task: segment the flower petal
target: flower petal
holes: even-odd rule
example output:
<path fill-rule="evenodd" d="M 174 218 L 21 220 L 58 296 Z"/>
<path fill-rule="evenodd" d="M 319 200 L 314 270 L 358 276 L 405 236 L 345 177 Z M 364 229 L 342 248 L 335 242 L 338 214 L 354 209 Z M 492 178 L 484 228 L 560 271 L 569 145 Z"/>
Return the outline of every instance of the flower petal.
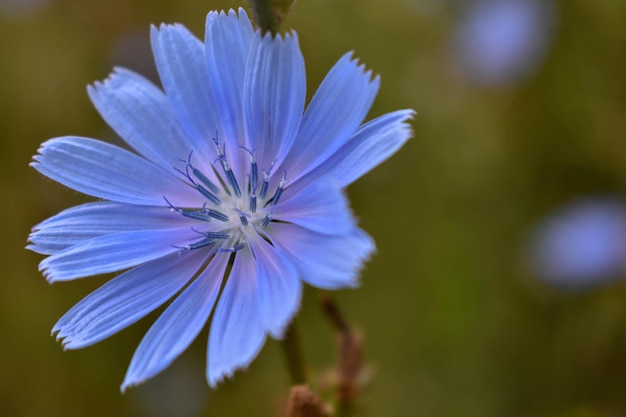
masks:
<path fill-rule="evenodd" d="M 35 226 L 29 237 L 30 244 L 27 248 L 38 253 L 50 255 L 90 239 L 108 234 L 137 230 L 173 228 L 187 226 L 191 228 L 197 221 L 172 212 L 169 208 L 160 207 L 129 205 L 110 202 L 95 202 L 81 205 L 67 209 Z"/>
<path fill-rule="evenodd" d="M 377 76 L 372 80 L 372 74 L 352 58 L 352 53 L 348 53 L 341 57 L 329 72 L 316 92 L 305 113 L 300 130 L 283 168 L 289 175 L 291 181 L 295 181 L 325 160 L 347 141 L 350 136 L 355 132 L 367 114 L 378 91 L 380 81 Z"/>
<path fill-rule="evenodd" d="M 277 250 L 286 255 L 297 268 L 303 280 L 313 286 L 325 289 L 334 289 L 357 286 L 359 271 L 375 249 L 374 241 L 360 228 L 355 228 L 352 233 L 342 236 L 332 236 L 319 234 L 292 224 L 272 222 L 266 230 L 269 237 Z"/>
<path fill-rule="evenodd" d="M 258 286 L 255 268 L 255 261 L 250 250 L 244 249 L 236 253 L 232 269 L 219 300 L 213 318 L 209 336 L 209 344 L 207 358 L 207 379 L 210 386 L 215 387 L 223 378 L 232 376 L 235 370 L 245 367 L 257 356 L 267 338 L 263 320 L 259 313 L 260 309 L 258 294 Z"/>
<path fill-rule="evenodd" d="M 123 203 L 143 205 L 166 206 L 163 196 L 185 202 L 189 206 L 201 206 L 202 202 L 199 193 L 187 186 L 155 165 L 136 155 L 116 146 L 92 139 L 76 137 L 61 137 L 44 142 L 31 165 L 42 174 L 68 187 L 89 195 Z"/>
<path fill-rule="evenodd" d="M 182 254 L 173 254 L 134 268 L 112 279 L 80 301 L 61 317 L 52 330 L 58 340 L 62 339 L 63 346 L 67 349 L 78 349 L 97 343 L 134 323 L 145 316 L 164 303 L 175 294 L 190 280 L 206 259 L 206 254 L 198 252 L 189 252 Z"/>
<path fill-rule="evenodd" d="M 181 126 L 171 107 L 168 99 L 162 91 L 147 79 L 129 70 L 122 68 L 118 68 L 102 83 L 98 82 L 93 86 L 88 86 L 88 93 L 94 105 L 107 123 L 132 147 L 140 154 L 167 170 L 179 164 L 179 160 L 186 157 L 194 148 L 193 143 Z"/>
<path fill-rule="evenodd" d="M 154 25 L 151 29 L 151 36 L 152 46 L 158 71 L 165 91 L 177 116 L 195 144 L 193 149 L 201 161 L 212 161 L 216 158 L 210 139 L 216 135 L 218 127 L 219 108 L 210 89 L 205 53 L 203 44 L 182 25 L 163 25 L 158 30 Z M 205 174 L 209 173 L 208 166 L 202 165 Z"/>
<path fill-rule="evenodd" d="M 243 94 L 244 100 L 244 111 L 246 119 L 246 134 L 249 141 L 250 150 L 256 152 L 259 168 L 268 170 L 275 161 L 278 166 L 290 148 L 300 126 L 306 95 L 306 85 L 304 61 L 299 48 L 297 35 L 293 33 L 285 35 L 284 39 L 278 35 L 274 37 L 269 33 L 262 37 L 258 36 L 253 37 L 245 78 Z"/>
<path fill-rule="evenodd" d="M 265 327 L 272 336 L 279 339 L 283 337 L 284 332 L 298 309 L 300 304 L 302 291 L 302 284 L 297 271 L 289 260 L 276 251 L 273 247 L 259 236 L 250 242 L 255 258 L 258 283 L 258 290 L 259 302 Z"/>
<path fill-rule="evenodd" d="M 362 126 L 349 140 L 345 145 L 303 180 L 305 182 L 316 181 L 320 175 L 328 175 L 338 180 L 340 186 L 345 187 L 371 170 L 394 154 L 413 134 L 407 121 L 414 116 L 414 110 L 401 110 L 386 114 L 371 121 Z"/>
<path fill-rule="evenodd" d="M 287 188 L 284 193 L 284 198 L 273 208 L 272 215 L 273 219 L 289 222 L 323 234 L 344 234 L 350 231 L 355 225 L 347 200 L 341 189 L 326 178 L 311 183 L 306 187 L 291 194 Z"/>
<path fill-rule="evenodd" d="M 153 325 L 144 337 L 133 356 L 121 388 L 122 393 L 128 387 L 137 385 L 159 373 L 172 363 L 195 339 L 206 323 L 216 300 L 228 262 L 230 255 L 218 254 L 210 262 L 206 269 L 178 296 Z"/>
<path fill-rule="evenodd" d="M 241 175 L 245 172 L 244 167 L 247 162 L 246 155 L 239 150 L 239 146 L 249 147 L 244 133 L 243 98 L 243 89 L 246 67 L 251 39 L 254 35 L 253 28 L 244 9 L 239 8 L 239 17 L 233 9 L 227 13 L 211 11 L 206 18 L 205 47 L 210 88 L 220 106 L 219 107 L 220 134 L 232 151 L 228 155 L 231 165 L 238 168 L 234 170 Z"/>
<path fill-rule="evenodd" d="M 187 243 L 194 239 L 198 240 L 198 233 L 189 227 L 171 229 L 145 230 L 115 233 L 94 238 L 45 258 L 38 267 L 50 282 L 63 281 L 94 275 L 118 271 L 151 261 L 178 251 Z"/>

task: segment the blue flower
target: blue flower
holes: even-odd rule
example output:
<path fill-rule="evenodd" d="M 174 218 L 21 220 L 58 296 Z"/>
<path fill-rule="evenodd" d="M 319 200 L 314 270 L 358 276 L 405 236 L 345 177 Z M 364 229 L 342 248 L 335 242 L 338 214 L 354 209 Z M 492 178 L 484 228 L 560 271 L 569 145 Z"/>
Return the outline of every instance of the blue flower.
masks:
<path fill-rule="evenodd" d="M 255 32 L 244 10 L 208 14 L 204 45 L 181 25 L 164 25 L 151 31 L 152 46 L 164 92 L 143 77 L 120 67 L 107 79 L 87 89 L 98 112 L 135 152 L 92 139 L 71 136 L 52 139 L 43 144 L 31 165 L 42 174 L 73 189 L 102 200 L 70 208 L 34 227 L 28 248 L 48 256 L 39 266 L 49 282 L 66 281 L 98 274 L 124 271 L 71 308 L 52 328 L 67 349 L 77 349 L 99 342 L 147 315 L 173 298 L 137 347 L 121 388 L 132 387 L 159 373 L 189 346 L 214 312 L 209 335 L 206 376 L 211 387 L 255 359 L 268 334 L 279 339 L 299 307 L 303 282 L 319 288 L 332 289 L 356 286 L 360 267 L 375 249 L 372 239 L 357 226 L 342 189 L 397 151 L 410 136 L 411 109 L 393 112 L 361 125 L 378 90 L 379 82 L 347 53 L 330 70 L 305 111 L 305 71 L 296 33 L 273 37 Z"/>
<path fill-rule="evenodd" d="M 564 206 L 541 221 L 532 232 L 525 255 L 529 268 L 536 277 L 553 286 L 563 289 L 585 289 L 621 279 L 626 271 L 626 203 L 617 197 L 609 196 L 583 198 Z"/>
<path fill-rule="evenodd" d="M 539 68 L 548 52 L 553 36 L 556 18 L 556 6 L 552 0 L 480 0 L 466 2 L 466 10 L 461 16 L 453 35 L 452 49 L 454 62 L 467 80 L 483 86 L 511 86 L 516 85 L 532 76 Z"/>

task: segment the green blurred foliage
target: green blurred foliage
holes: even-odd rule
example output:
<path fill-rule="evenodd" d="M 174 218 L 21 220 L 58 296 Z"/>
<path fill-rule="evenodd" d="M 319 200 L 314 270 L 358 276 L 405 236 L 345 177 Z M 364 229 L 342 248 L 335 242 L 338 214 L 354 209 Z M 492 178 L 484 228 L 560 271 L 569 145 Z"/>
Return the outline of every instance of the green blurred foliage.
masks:
<path fill-rule="evenodd" d="M 310 95 L 337 58 L 350 49 L 382 78 L 382 88 L 370 116 L 409 106 L 420 112 L 414 123 L 415 136 L 397 156 L 349 188 L 352 204 L 364 227 L 377 241 L 378 253 L 364 270 L 361 289 L 337 292 L 334 296 L 349 320 L 363 332 L 374 379 L 362 396 L 358 412 L 367 416 L 492 417 L 508 416 L 611 417 L 626 416 L 626 288 L 623 283 L 579 293 L 564 293 L 542 285 L 526 272 L 520 262 L 520 247 L 529 227 L 550 210 L 579 196 L 597 193 L 626 194 L 626 3 L 620 0 L 560 0 L 558 25 L 548 56 L 534 77 L 511 89 L 483 89 L 463 83 L 450 68 L 448 45 L 459 2 L 420 0 L 299 0 L 282 27 L 297 29 L 306 60 Z M 104 78 L 115 64 L 129 66 L 154 78 L 147 32 L 150 23 L 181 22 L 201 37 L 207 10 L 241 6 L 239 1 L 110 0 L 106 1 L 52 0 L 38 9 L 0 13 L 0 183 L 2 187 L 2 228 L 9 239 L 2 242 L 3 277 L 0 281 L 0 414 L 7 416 L 158 416 L 211 415 L 272 416 L 287 391 L 288 379 L 278 344 L 271 340 L 248 370 L 211 392 L 203 381 L 207 331 L 166 373 L 123 395 L 117 391 L 133 351 L 155 315 L 97 345 L 80 351 L 64 352 L 49 334 L 52 325 L 70 306 L 106 280 L 103 276 L 49 286 L 36 269 L 41 257 L 23 249 L 30 227 L 64 208 L 89 199 L 37 175 L 27 164 L 41 142 L 49 138 L 71 134 L 117 141 L 86 98 L 85 85 Z M 334 335 L 320 312 L 315 291 L 307 288 L 299 320 L 305 353 L 314 377 L 319 377 L 334 359 Z"/>

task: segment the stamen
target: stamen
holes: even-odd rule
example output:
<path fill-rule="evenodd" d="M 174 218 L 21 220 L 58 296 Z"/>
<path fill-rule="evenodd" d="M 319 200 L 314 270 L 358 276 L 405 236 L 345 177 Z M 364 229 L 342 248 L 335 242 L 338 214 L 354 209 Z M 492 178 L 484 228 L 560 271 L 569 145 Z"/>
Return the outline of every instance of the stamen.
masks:
<path fill-rule="evenodd" d="M 251 193 L 250 200 L 250 209 L 251 213 L 255 213 L 256 212 L 257 204 L 257 197 L 255 192 L 254 189 Z"/>
<path fill-rule="evenodd" d="M 195 184 L 195 188 L 205 197 L 215 204 L 219 205 L 221 204 L 221 200 L 201 185 L 199 184 Z"/>
<path fill-rule="evenodd" d="M 202 248 L 210 245 L 214 243 L 219 240 L 223 240 L 231 238 L 230 234 L 222 232 L 202 232 L 192 227 L 191 229 L 195 232 L 200 234 L 204 236 L 204 238 L 196 242 L 187 245 L 183 247 L 173 246 L 184 251 L 188 250 L 192 250 Z"/>
<path fill-rule="evenodd" d="M 182 215 L 189 218 L 204 221 L 210 221 L 211 219 L 201 212 L 192 212 L 180 209 L 176 209 L 177 212 Z"/>
<path fill-rule="evenodd" d="M 255 152 L 244 148 L 250 155 L 250 165 L 245 192 L 249 194 L 242 199 L 242 193 L 234 173 L 227 160 L 225 144 L 221 142 L 217 135 L 213 138 L 218 158 L 209 166 L 213 171 L 210 178 L 192 165 L 192 152 L 186 161 L 182 160 L 186 167 L 179 169 L 175 168 L 184 178 L 185 183 L 196 189 L 205 199 L 201 208 L 196 207 L 184 209 L 174 206 L 165 196 L 163 197 L 170 209 L 186 217 L 204 222 L 217 220 L 226 224 L 219 227 L 218 231 L 203 231 L 201 225 L 196 224 L 199 230 L 192 228 L 199 236 L 188 244 L 177 248 L 184 251 L 208 247 L 211 251 L 235 253 L 246 247 L 249 233 L 257 233 L 263 238 L 269 241 L 265 230 L 273 220 L 271 206 L 278 204 L 287 185 L 286 171 L 282 173 L 282 177 L 271 199 L 268 193 L 271 178 L 273 174 L 274 163 L 271 164 L 268 170 L 261 170 L 263 178 L 259 178 L 260 174 Z M 235 216 L 239 217 L 241 227 L 232 222 Z M 256 214 L 259 203 L 263 208 L 263 214 Z M 222 173 L 218 172 L 218 160 L 222 168 Z M 247 205 L 244 198 L 248 199 Z"/>
<path fill-rule="evenodd" d="M 263 220 L 261 227 L 263 228 L 267 227 L 267 226 L 272 220 L 272 216 L 268 214 Z"/>
<path fill-rule="evenodd" d="M 231 248 L 222 248 L 217 251 L 220 252 L 231 252 L 233 253 L 238 251 L 242 249 L 246 246 L 246 243 L 244 242 L 240 242 L 233 247 Z"/>
<path fill-rule="evenodd" d="M 200 234 L 208 238 L 215 240 L 222 240 L 230 238 L 230 234 L 222 232 L 202 232 L 192 227 L 191 229 L 195 232 Z"/>
<path fill-rule="evenodd" d="M 264 178 L 259 195 L 260 198 L 263 199 L 265 198 L 268 188 L 269 184 L 269 178 L 270 174 L 269 171 L 264 171 Z"/>
<path fill-rule="evenodd" d="M 216 243 L 217 241 L 216 239 L 206 238 L 194 243 L 189 244 L 184 246 L 185 247 L 173 246 L 174 247 L 178 249 L 181 249 L 181 251 L 186 251 L 198 249 L 209 246 Z"/>
<path fill-rule="evenodd" d="M 183 160 L 180 161 L 186 163 L 185 173 L 178 168 L 174 168 L 175 170 L 185 176 L 187 179 L 194 187 L 197 190 L 205 197 L 217 205 L 221 205 L 221 201 L 215 194 L 219 194 L 219 188 L 207 177 L 199 170 L 191 164 L 191 159 L 193 152 L 192 150 L 188 157 L 187 161 Z M 189 171 L 191 171 L 202 183 L 208 187 L 211 191 L 208 190 L 194 180 Z"/>
<path fill-rule="evenodd" d="M 270 166 L 269 170 L 263 170 L 264 178 L 259 195 L 260 199 L 264 199 L 267 193 L 268 188 L 269 184 L 269 180 L 271 173 L 273 167 L 276 161 L 274 161 Z"/>
<path fill-rule="evenodd" d="M 227 166 L 224 168 L 226 176 L 230 183 L 232 187 L 235 194 L 238 198 L 241 197 L 241 192 L 233 172 L 232 171 L 227 165 L 227 164 L 224 160 L 222 164 Z"/>
<path fill-rule="evenodd" d="M 186 169 L 188 178 L 191 179 L 189 173 L 188 174 L 190 168 L 195 176 L 203 183 L 214 193 L 218 194 L 220 190 L 210 179 L 199 170 L 193 166 L 191 162 L 191 158 L 193 153 L 192 149 L 188 157 Z"/>
<path fill-rule="evenodd" d="M 208 239 L 203 239 L 200 241 L 187 245 L 182 249 L 186 250 L 193 250 L 205 247 L 215 243 L 217 241 L 214 239 L 210 239 L 206 238 Z"/>
<path fill-rule="evenodd" d="M 286 182 L 286 172 L 283 172 L 283 177 L 280 182 L 278 186 L 274 195 L 270 201 L 272 206 L 277 204 L 278 203 L 284 189 Z"/>
<path fill-rule="evenodd" d="M 258 168 L 255 156 L 255 152 L 253 149 L 252 151 L 242 146 L 240 148 L 247 152 L 250 156 L 251 161 L 250 184 L 249 183 L 251 192 L 252 191 L 256 190 L 257 185 L 258 181 Z"/>
<path fill-rule="evenodd" d="M 203 208 L 203 212 L 207 215 L 223 222 L 228 222 L 229 218 L 228 216 L 216 210 Z"/>
<path fill-rule="evenodd" d="M 213 193 L 219 193 L 219 189 L 209 178 L 204 175 L 201 171 L 189 164 L 191 168 L 194 175 L 204 184 L 208 187 L 210 188 Z"/>
<path fill-rule="evenodd" d="M 241 197 L 241 193 L 240 189 L 233 172 L 228 164 L 225 153 L 225 144 L 222 150 L 219 145 L 219 140 L 216 134 L 216 136 L 213 140 L 215 144 L 219 160 L 222 166 L 224 172 L 235 194 L 238 198 Z"/>
<path fill-rule="evenodd" d="M 164 195 L 163 198 L 169 206 L 171 210 L 189 218 L 204 221 L 209 221 L 212 219 L 206 215 L 209 214 L 204 211 L 190 211 L 178 208 L 171 203 L 169 201 Z"/>
<path fill-rule="evenodd" d="M 253 158 L 251 165 L 250 186 L 251 190 L 255 190 L 257 186 L 258 180 L 258 167 L 256 162 Z"/>
<path fill-rule="evenodd" d="M 204 235 L 209 238 L 218 239 L 228 239 L 230 236 L 230 234 L 221 232 L 205 232 Z"/>

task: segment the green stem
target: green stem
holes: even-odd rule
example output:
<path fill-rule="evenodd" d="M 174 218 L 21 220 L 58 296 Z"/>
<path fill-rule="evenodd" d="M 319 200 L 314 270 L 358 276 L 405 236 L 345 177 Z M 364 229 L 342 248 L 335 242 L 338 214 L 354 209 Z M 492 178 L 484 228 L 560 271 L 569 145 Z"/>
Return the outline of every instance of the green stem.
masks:
<path fill-rule="evenodd" d="M 273 36 L 277 33 L 280 22 L 279 21 L 278 16 L 272 4 L 272 0 L 249 0 L 251 4 L 253 11 L 256 25 L 260 28 L 263 34 L 270 32 Z"/>
<path fill-rule="evenodd" d="M 292 385 L 296 385 L 305 384 L 307 380 L 301 346 L 297 331 L 296 320 L 294 319 L 289 326 L 287 330 L 284 338 L 281 343 L 282 344 L 291 378 Z"/>

